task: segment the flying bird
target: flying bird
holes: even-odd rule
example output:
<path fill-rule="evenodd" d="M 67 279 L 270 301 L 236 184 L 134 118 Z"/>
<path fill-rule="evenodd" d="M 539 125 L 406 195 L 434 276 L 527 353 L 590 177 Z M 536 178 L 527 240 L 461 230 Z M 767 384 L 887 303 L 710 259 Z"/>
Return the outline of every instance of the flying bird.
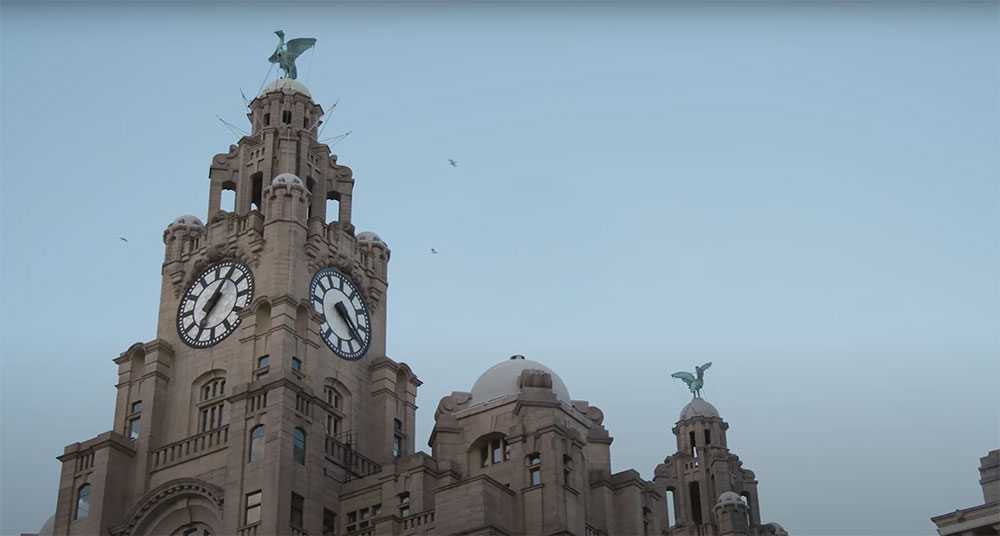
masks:
<path fill-rule="evenodd" d="M 430 250 L 431 254 L 438 254 L 438 252 L 435 248 L 431 248 Z"/>
<path fill-rule="evenodd" d="M 457 167 L 457 161 L 453 160 L 454 159 L 449 159 L 449 162 L 452 167 Z"/>
<path fill-rule="evenodd" d="M 123 241 L 126 242 L 127 242 L 129 241 L 125 238 L 120 236 L 118 238 Z"/>

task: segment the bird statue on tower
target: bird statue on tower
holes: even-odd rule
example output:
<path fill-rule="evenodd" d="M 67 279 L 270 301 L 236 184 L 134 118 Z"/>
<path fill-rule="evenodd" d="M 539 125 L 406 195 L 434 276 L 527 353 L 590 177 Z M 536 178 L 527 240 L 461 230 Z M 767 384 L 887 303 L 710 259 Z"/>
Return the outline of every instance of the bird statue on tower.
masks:
<path fill-rule="evenodd" d="M 297 73 L 295 63 L 296 58 L 315 44 L 316 38 L 301 38 L 291 39 L 286 43 L 284 39 L 284 32 L 280 30 L 273 32 L 279 37 L 280 41 L 274 53 L 270 56 L 269 62 L 278 64 L 281 70 L 283 70 L 286 78 L 296 79 Z"/>
<path fill-rule="evenodd" d="M 696 376 L 689 372 L 682 371 L 673 373 L 671 377 L 680 379 L 685 382 L 690 390 L 696 398 L 700 398 L 700 390 L 704 384 L 703 376 L 705 371 L 713 364 L 709 362 L 701 366 L 696 366 Z"/>

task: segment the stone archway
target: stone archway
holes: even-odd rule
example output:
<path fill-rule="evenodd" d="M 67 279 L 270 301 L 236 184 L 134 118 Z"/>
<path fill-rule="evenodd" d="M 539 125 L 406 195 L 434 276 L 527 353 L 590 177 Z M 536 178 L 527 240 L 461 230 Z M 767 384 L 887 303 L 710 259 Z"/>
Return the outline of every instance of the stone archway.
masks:
<path fill-rule="evenodd" d="M 112 531 L 113 536 L 183 536 L 194 528 L 198 536 L 202 536 L 206 533 L 219 536 L 225 532 L 222 519 L 223 489 L 197 479 L 179 479 L 164 484 L 149 492 L 129 511 L 124 523 Z"/>

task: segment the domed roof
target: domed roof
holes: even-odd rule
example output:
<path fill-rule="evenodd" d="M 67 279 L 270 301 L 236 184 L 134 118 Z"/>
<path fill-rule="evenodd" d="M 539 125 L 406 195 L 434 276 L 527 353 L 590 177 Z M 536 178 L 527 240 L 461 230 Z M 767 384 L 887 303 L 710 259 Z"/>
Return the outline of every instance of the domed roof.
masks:
<path fill-rule="evenodd" d="M 384 243 L 380 236 L 373 232 L 369 231 L 365 231 L 357 234 L 357 240 L 363 242 L 371 242 Z"/>
<path fill-rule="evenodd" d="M 48 519 L 38 531 L 37 536 L 52 536 L 54 533 L 54 520 L 55 514 L 54 514 L 48 518 Z"/>
<path fill-rule="evenodd" d="M 192 215 L 182 215 L 175 219 L 167 228 L 178 226 L 189 227 L 203 228 L 204 226 L 200 219 Z"/>
<path fill-rule="evenodd" d="M 680 414 L 679 420 L 684 420 L 698 416 L 707 417 L 714 417 L 721 418 L 719 413 L 715 407 L 701 398 L 696 397 L 683 408 Z"/>
<path fill-rule="evenodd" d="M 293 184 L 305 187 L 304 184 L 300 178 L 295 175 L 291 173 L 281 173 L 272 180 L 272 184 Z"/>
<path fill-rule="evenodd" d="M 721 494 L 718 499 L 717 504 L 736 504 L 736 503 L 746 505 L 741 496 L 732 491 L 728 491 Z"/>
<path fill-rule="evenodd" d="M 281 78 L 264 87 L 260 95 L 262 96 L 268 93 L 280 91 L 286 93 L 299 93 L 311 98 L 311 95 L 304 85 L 294 79 L 286 78 Z"/>
<path fill-rule="evenodd" d="M 553 371 L 539 362 L 525 359 L 522 355 L 515 355 L 509 359 L 491 367 L 482 374 L 473 385 L 471 404 L 477 404 L 503 397 L 519 394 L 518 380 L 523 370 L 530 369 L 541 370 L 550 374 L 553 382 L 552 389 L 557 399 L 570 405 L 571 401 L 568 390 L 559 376 Z"/>

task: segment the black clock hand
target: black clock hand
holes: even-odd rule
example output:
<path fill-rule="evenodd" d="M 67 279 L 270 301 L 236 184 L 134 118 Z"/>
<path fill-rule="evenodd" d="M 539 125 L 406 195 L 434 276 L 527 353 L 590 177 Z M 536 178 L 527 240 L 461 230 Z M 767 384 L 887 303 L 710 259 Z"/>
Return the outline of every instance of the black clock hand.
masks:
<path fill-rule="evenodd" d="M 348 327 L 351 333 L 353 338 L 356 338 L 359 342 L 363 342 L 348 314 L 346 307 L 343 302 L 338 301 L 335 305 L 335 309 L 338 313 L 344 320 Z"/>
<path fill-rule="evenodd" d="M 203 307 L 202 310 L 205 314 L 200 323 L 203 328 L 211 312 L 222 296 L 222 290 L 225 284 L 223 281 L 219 286 Z M 223 278 L 225 280 L 229 279 L 236 267 L 231 265 L 229 270 Z"/>

